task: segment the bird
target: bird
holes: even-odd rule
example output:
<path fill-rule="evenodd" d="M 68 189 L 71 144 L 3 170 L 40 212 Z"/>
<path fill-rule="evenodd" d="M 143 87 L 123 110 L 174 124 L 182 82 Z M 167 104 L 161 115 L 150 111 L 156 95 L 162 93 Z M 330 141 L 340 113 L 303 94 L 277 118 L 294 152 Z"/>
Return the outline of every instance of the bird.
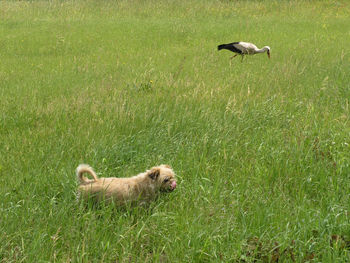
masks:
<path fill-rule="evenodd" d="M 261 49 L 257 48 L 257 46 L 251 43 L 245 42 L 235 42 L 231 43 L 218 45 L 218 50 L 225 49 L 229 50 L 237 54 L 231 57 L 230 60 L 238 55 L 240 55 L 242 56 L 242 60 L 240 61 L 243 61 L 244 55 L 253 55 L 259 53 L 263 53 L 267 51 L 267 55 L 270 60 L 270 48 L 269 46 L 265 46 L 262 48 Z"/>

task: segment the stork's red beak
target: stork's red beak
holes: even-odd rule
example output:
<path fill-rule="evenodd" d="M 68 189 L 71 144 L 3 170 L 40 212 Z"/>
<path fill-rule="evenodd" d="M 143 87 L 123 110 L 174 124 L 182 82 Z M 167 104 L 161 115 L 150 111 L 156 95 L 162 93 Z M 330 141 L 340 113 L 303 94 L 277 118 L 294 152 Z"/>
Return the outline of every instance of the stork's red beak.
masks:
<path fill-rule="evenodd" d="M 267 51 L 267 55 L 270 60 L 270 51 Z"/>

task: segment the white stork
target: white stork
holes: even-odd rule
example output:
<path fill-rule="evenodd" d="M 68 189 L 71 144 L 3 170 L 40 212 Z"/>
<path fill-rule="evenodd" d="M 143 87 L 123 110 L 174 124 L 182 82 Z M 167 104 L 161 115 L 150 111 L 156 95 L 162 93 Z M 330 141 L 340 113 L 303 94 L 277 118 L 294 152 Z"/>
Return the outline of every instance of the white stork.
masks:
<path fill-rule="evenodd" d="M 263 53 L 267 51 L 267 55 L 269 59 L 270 57 L 270 47 L 268 46 L 264 46 L 264 47 L 260 49 L 255 46 L 254 44 L 246 42 L 235 42 L 227 44 L 222 44 L 218 46 L 218 50 L 225 49 L 229 50 L 237 54 L 232 57 L 231 58 L 231 59 L 237 56 L 237 55 L 241 55 L 242 56 L 242 60 L 240 61 L 243 61 L 244 55 L 253 55 L 259 53 Z"/>

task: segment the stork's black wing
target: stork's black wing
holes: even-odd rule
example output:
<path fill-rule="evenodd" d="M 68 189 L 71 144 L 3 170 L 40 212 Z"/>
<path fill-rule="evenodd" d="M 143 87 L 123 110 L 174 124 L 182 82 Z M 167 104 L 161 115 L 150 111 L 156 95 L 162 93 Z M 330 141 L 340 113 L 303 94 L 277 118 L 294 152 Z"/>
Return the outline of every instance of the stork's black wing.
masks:
<path fill-rule="evenodd" d="M 239 42 L 235 42 L 227 44 L 222 44 L 218 46 L 218 50 L 225 49 L 226 49 L 239 54 L 242 54 L 242 51 L 234 46 L 234 44 L 239 44 Z"/>

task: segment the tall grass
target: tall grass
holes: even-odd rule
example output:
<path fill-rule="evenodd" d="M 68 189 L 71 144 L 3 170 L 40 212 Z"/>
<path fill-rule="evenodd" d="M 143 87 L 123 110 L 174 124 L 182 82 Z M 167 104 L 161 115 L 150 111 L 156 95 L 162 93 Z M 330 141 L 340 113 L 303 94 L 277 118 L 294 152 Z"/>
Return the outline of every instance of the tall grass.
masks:
<path fill-rule="evenodd" d="M 349 216 L 350 148 L 349 104 L 350 94 L 350 28 L 349 7 L 345 1 L 75 1 L 0 1 L 0 8 L 0 213 L 0 262 L 217 262 L 287 261 L 349 262 L 350 232 Z M 108 206 L 97 209 L 85 209 L 75 201 L 75 168 L 82 162 L 92 165 L 100 176 L 130 176 L 161 163 L 171 164 L 178 176 L 178 187 L 174 193 L 163 197 L 148 208 L 118 209 Z M 216 45 L 240 40 L 271 46 L 271 62 L 264 54 L 230 61 L 228 51 L 217 51 Z"/>

